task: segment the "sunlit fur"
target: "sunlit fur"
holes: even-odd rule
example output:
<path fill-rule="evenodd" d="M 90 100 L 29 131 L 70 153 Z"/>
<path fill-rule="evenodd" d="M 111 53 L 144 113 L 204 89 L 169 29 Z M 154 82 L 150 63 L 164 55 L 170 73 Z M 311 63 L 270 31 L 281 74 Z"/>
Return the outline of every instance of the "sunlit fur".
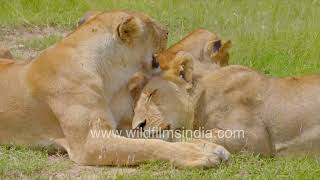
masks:
<path fill-rule="evenodd" d="M 175 44 L 166 50 L 156 55 L 157 58 L 160 63 L 161 70 L 164 71 L 169 69 L 172 61 L 180 51 L 184 51 L 189 53 L 198 61 L 204 63 L 202 64 L 213 63 L 222 66 L 228 65 L 229 57 L 229 52 L 228 52 L 231 47 L 231 41 L 222 39 L 217 33 L 214 33 L 204 29 L 197 29 L 189 34 L 180 41 Z M 218 49 L 214 49 L 214 43 L 221 45 Z"/>

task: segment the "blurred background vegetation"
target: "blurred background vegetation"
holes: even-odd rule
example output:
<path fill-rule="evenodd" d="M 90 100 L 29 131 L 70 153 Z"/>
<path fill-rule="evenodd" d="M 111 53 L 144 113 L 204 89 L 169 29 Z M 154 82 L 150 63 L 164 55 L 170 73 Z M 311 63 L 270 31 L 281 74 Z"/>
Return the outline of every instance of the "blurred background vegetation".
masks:
<path fill-rule="evenodd" d="M 0 24 L 7 27 L 26 26 L 51 26 L 72 29 L 78 20 L 86 11 L 91 10 L 130 9 L 142 11 L 152 16 L 167 26 L 170 31 L 170 39 L 169 44 L 176 42 L 189 32 L 197 28 L 206 28 L 212 31 L 217 32 L 224 37 L 232 40 L 233 44 L 231 63 L 236 64 L 244 64 L 255 68 L 265 73 L 277 76 L 309 74 L 319 72 L 320 64 L 320 0 L 265 0 L 261 1 L 253 0 L 198 0 L 200 1 L 189 0 L 79 0 L 0 0 Z"/>

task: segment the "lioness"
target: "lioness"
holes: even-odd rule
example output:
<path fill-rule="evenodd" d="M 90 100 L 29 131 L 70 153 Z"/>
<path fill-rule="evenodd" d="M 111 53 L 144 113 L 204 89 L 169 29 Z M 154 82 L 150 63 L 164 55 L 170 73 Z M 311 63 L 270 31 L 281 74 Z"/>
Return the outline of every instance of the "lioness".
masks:
<path fill-rule="evenodd" d="M 167 31 L 158 23 L 146 15 L 137 12 L 123 11 L 111 11 L 98 14 L 66 37 L 60 42 L 44 51 L 36 58 L 27 64 L 18 64 L 10 62 L 0 66 L 0 144 L 14 143 L 18 144 L 35 145 L 39 144 L 43 145 L 54 144 L 62 146 L 68 152 L 70 159 L 80 164 L 91 165 L 127 165 L 136 164 L 146 160 L 163 160 L 172 161 L 176 166 L 191 167 L 210 167 L 215 165 L 222 159 L 219 155 L 220 149 L 213 144 L 200 145 L 189 143 L 170 143 L 159 140 L 129 139 L 122 137 L 111 131 L 121 127 L 121 123 L 131 122 L 133 107 L 132 100 L 127 85 L 129 78 L 136 72 L 144 68 L 151 68 L 152 55 L 165 48 L 167 40 Z M 106 129 L 108 133 L 104 138 L 94 136 L 93 131 L 99 132 Z"/>
<path fill-rule="evenodd" d="M 236 65 L 227 66 L 208 73 L 207 71 L 193 80 L 191 89 L 170 79 L 178 79 L 189 84 L 187 77 L 193 77 L 192 71 L 183 68 L 185 61 L 190 61 L 190 56 L 186 54 L 185 57 L 173 58 L 172 71 L 180 71 L 179 74 L 186 74 L 182 77 L 177 74 L 164 74 L 150 80 L 144 88 L 136 106 L 133 127 L 143 124 L 143 128 L 152 128 L 156 131 L 165 128 L 174 130 L 187 127 L 191 123 L 191 128 L 203 130 L 207 133 L 211 132 L 213 135 L 210 141 L 223 146 L 232 153 L 244 150 L 270 157 L 276 154 L 319 153 L 320 147 L 320 119 L 317 115 L 320 110 L 320 76 L 314 76 L 275 78 L 269 77 L 244 66 Z M 234 136 L 233 132 L 238 134 Z"/>

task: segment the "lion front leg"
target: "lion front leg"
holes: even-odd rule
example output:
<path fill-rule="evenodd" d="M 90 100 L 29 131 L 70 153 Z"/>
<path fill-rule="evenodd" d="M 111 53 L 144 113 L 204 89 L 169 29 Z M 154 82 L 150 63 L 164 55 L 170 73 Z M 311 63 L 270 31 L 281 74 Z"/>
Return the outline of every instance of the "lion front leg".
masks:
<path fill-rule="evenodd" d="M 67 147 L 69 157 L 76 163 L 84 165 L 134 165 L 149 160 L 158 160 L 169 161 L 179 167 L 213 167 L 218 165 L 223 160 L 218 156 L 216 146 L 209 143 L 204 144 L 182 143 L 171 143 L 160 140 L 144 139 L 131 139 L 119 136 L 115 132 L 115 123 L 111 111 L 108 111 L 107 106 L 102 103 L 94 103 L 97 105 L 69 104 L 66 102 L 76 102 L 69 99 L 54 98 L 50 103 L 53 111 L 59 120 L 62 129 L 65 136 L 63 144 Z M 94 132 L 98 133 L 101 135 L 94 134 Z"/>
<path fill-rule="evenodd" d="M 83 156 L 78 163 L 88 165 L 135 165 L 148 160 L 159 160 L 171 162 L 178 167 L 214 167 L 220 164 L 224 159 L 220 157 L 221 153 L 219 148 L 210 143 L 197 144 L 189 143 L 173 143 L 152 139 L 131 139 L 115 135 L 111 137 L 103 138 L 101 139 L 91 138 L 87 142 L 84 147 L 85 152 L 79 153 Z"/>

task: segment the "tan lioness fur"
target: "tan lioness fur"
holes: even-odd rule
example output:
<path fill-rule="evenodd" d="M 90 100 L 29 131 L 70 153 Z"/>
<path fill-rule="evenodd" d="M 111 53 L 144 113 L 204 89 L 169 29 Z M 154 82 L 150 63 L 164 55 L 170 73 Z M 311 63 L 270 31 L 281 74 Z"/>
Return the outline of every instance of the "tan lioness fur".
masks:
<path fill-rule="evenodd" d="M 177 43 L 172 46 L 166 50 L 156 55 L 156 57 L 160 63 L 160 67 L 162 71 L 166 70 L 170 68 L 170 64 L 178 52 L 183 51 L 190 53 L 192 56 L 196 57 L 197 61 L 204 63 L 212 62 L 220 66 L 228 65 L 229 55 L 228 51 L 231 46 L 231 40 L 226 41 L 221 39 L 217 34 L 204 29 L 197 29 L 189 34 Z"/>
<path fill-rule="evenodd" d="M 8 60 L 0 65 L 0 144 L 6 144 L 11 143 L 27 145 L 45 145 L 52 144 L 61 146 L 68 152 L 70 159 L 80 164 L 93 165 L 128 165 L 135 164 L 148 160 L 164 160 L 173 162 L 176 166 L 189 167 L 211 167 L 221 160 L 217 154 L 220 150 L 214 144 L 170 143 L 159 140 L 131 139 L 119 136 L 112 130 L 122 129 L 123 124 L 132 124 L 133 102 L 127 84 L 129 79 L 136 72 L 142 70 L 142 67 L 151 69 L 152 55 L 161 51 L 166 46 L 167 38 L 167 32 L 158 23 L 147 16 L 137 12 L 121 11 L 113 11 L 98 14 L 83 24 L 74 32 L 70 34 L 60 42 L 44 51 L 36 58 L 27 64 L 18 64 Z M 108 135 L 96 137 L 93 131 L 103 133 L 107 129 Z"/>
<path fill-rule="evenodd" d="M 165 127 L 172 129 L 180 129 L 187 126 L 191 123 L 193 129 L 198 129 L 209 130 L 214 135 L 209 140 L 214 143 L 221 145 L 231 152 L 238 152 L 243 150 L 266 156 L 271 156 L 277 154 L 319 154 L 320 148 L 320 119 L 317 114 L 320 110 L 320 76 L 313 76 L 278 78 L 273 78 L 259 73 L 249 68 L 238 65 L 232 65 L 221 68 L 209 73 L 205 72 L 197 78 L 193 78 L 192 88 L 187 89 L 183 85 L 170 80 L 178 77 L 166 77 L 167 74 L 151 79 L 144 88 L 135 110 L 134 125 L 144 120 L 144 127 L 152 128 Z M 182 68 L 183 64 L 175 57 L 173 60 L 176 68 L 189 73 Z M 186 79 L 179 77 L 183 81 L 187 81 Z M 189 56 L 186 55 L 185 59 L 188 60 Z M 230 134 L 223 134 L 226 132 Z"/>

